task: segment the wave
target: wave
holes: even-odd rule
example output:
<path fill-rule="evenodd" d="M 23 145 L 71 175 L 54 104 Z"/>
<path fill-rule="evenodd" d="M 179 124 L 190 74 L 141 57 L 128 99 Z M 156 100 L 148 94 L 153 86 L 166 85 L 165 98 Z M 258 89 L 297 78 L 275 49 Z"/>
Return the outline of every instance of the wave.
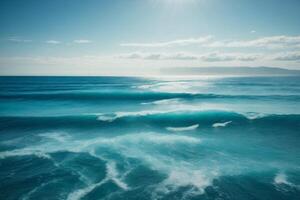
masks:
<path fill-rule="evenodd" d="M 104 121 L 111 122 L 115 120 L 120 118 L 131 117 L 140 117 L 152 115 L 162 114 L 166 113 L 175 112 L 173 111 L 167 111 L 149 110 L 142 110 L 144 111 L 128 112 L 118 112 L 111 114 L 96 114 L 98 115 L 97 119 L 101 121 Z"/>
<path fill-rule="evenodd" d="M 185 127 L 167 127 L 166 129 L 169 131 L 179 132 L 182 131 L 189 131 L 197 129 L 199 126 L 199 124 L 194 124 L 196 125 L 193 125 Z"/>
<path fill-rule="evenodd" d="M 282 115 L 254 113 L 239 113 L 227 111 L 214 110 L 186 111 L 182 110 L 174 111 L 144 110 L 143 111 L 131 112 L 119 112 L 108 114 L 91 114 L 63 116 L 42 116 L 38 117 L 28 116 L 7 116 L 0 117 L 0 128 L 4 128 L 7 130 L 24 130 L 24 128 L 37 129 L 45 129 L 58 130 L 61 128 L 89 129 L 94 128 L 102 128 L 125 127 L 131 124 L 137 128 L 149 125 L 152 127 L 159 127 L 165 129 L 165 127 L 175 128 L 178 127 L 186 127 L 191 125 L 189 124 L 198 124 L 202 127 L 219 127 L 228 125 L 230 123 L 220 123 L 220 121 L 230 122 L 235 122 L 234 126 L 242 126 L 247 124 L 252 125 L 256 123 L 264 124 L 268 126 L 272 124 L 281 124 L 288 125 L 291 127 L 298 127 L 300 119 L 300 115 L 294 114 L 282 114 Z M 58 134 L 57 140 L 61 140 Z"/>
<path fill-rule="evenodd" d="M 106 175 L 104 179 L 94 183 L 87 182 L 86 186 L 75 190 L 69 194 L 67 199 L 80 199 L 87 195 L 95 189 L 110 181 L 116 185 L 121 190 L 126 191 L 131 189 L 129 185 L 125 182 L 125 177 L 128 172 L 121 172 L 117 169 L 116 164 L 113 160 L 102 159 L 101 155 L 102 151 L 97 152 L 97 148 L 109 149 L 109 152 L 115 152 L 127 158 L 134 158 L 144 163 L 149 167 L 160 173 L 166 174 L 169 178 L 161 184 L 168 187 L 176 183 L 176 188 L 180 186 L 187 186 L 193 184 L 197 184 L 197 187 L 202 188 L 206 187 L 209 182 L 199 183 L 200 178 L 200 171 L 196 172 L 195 170 L 188 167 L 185 162 L 180 162 L 172 161 L 172 165 L 169 164 L 171 158 L 164 156 L 164 158 L 158 158 L 163 155 L 156 155 L 153 149 L 162 148 L 170 148 L 179 149 L 176 147 L 185 147 L 185 145 L 196 145 L 201 144 L 201 140 L 198 138 L 190 136 L 168 134 L 148 133 L 140 133 L 138 134 L 127 134 L 109 138 L 105 137 L 99 137 L 91 139 L 77 139 L 66 136 L 66 139 L 60 140 L 56 140 L 55 137 L 49 137 L 54 143 L 50 141 L 46 141 L 42 144 L 0 153 L 0 158 L 3 159 L 19 156 L 37 156 L 38 154 L 49 155 L 49 159 L 56 161 L 55 160 L 55 153 L 64 152 L 82 153 L 86 152 L 90 155 L 101 159 L 106 162 Z M 179 183 L 175 179 L 175 174 L 180 172 L 186 178 L 193 174 L 193 178 L 189 178 L 190 182 L 187 182 L 183 180 Z M 44 138 L 47 133 L 46 133 L 39 136 Z M 205 180 L 211 180 L 208 176 Z M 62 134 L 61 137 L 63 137 L 67 134 Z"/>
<path fill-rule="evenodd" d="M 0 94 L 0 99 L 13 100 L 15 99 L 20 100 L 58 100 L 81 101 L 116 101 L 129 100 L 152 101 L 155 105 L 155 101 L 173 99 L 184 99 L 188 100 L 199 99 L 236 99 L 257 100 L 261 99 L 268 100 L 275 100 L 300 101 L 300 95 L 233 95 L 221 94 L 199 93 L 189 93 L 181 92 L 177 93 L 142 91 L 111 91 L 103 92 L 64 92 L 42 93 L 20 93 L 4 94 Z"/>

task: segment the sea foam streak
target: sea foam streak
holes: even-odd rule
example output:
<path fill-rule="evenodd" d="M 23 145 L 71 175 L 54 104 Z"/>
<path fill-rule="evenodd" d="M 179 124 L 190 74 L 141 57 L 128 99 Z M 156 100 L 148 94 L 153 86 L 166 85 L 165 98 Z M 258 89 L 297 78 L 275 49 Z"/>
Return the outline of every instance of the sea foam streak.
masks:
<path fill-rule="evenodd" d="M 67 200 L 78 200 L 82 198 L 92 191 L 96 188 L 110 181 L 114 182 L 118 187 L 124 190 L 128 190 L 129 189 L 126 183 L 122 182 L 119 178 L 120 175 L 119 174 L 116 168 L 116 166 L 114 162 L 108 162 L 106 165 L 106 176 L 104 179 L 97 183 L 88 185 L 87 187 L 80 189 L 77 190 L 73 192 L 68 195 Z"/>
<path fill-rule="evenodd" d="M 185 127 L 167 127 L 166 129 L 169 131 L 177 132 L 184 131 L 191 131 L 197 129 L 199 126 L 199 124 L 194 124 L 196 125 L 193 125 Z"/>

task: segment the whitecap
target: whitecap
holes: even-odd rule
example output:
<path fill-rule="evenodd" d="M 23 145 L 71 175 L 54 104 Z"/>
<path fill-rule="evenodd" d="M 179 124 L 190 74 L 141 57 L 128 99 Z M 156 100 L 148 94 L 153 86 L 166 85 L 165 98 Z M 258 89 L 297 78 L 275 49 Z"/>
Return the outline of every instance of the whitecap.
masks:
<path fill-rule="evenodd" d="M 286 174 L 282 173 L 279 173 L 275 176 L 274 181 L 275 184 L 279 184 L 292 185 L 292 183 L 290 183 L 287 179 L 287 178 Z"/>
<path fill-rule="evenodd" d="M 240 113 L 243 114 L 247 119 L 252 120 L 259 119 L 264 117 L 268 115 L 263 113 L 249 112 L 245 112 L 247 113 Z"/>
<path fill-rule="evenodd" d="M 165 111 L 147 110 L 141 110 L 143 111 L 131 112 L 117 112 L 113 114 L 96 114 L 98 115 L 97 120 L 102 121 L 112 122 L 117 119 L 125 117 L 131 117 L 144 116 L 156 114 L 160 114 L 169 112 L 171 111 Z"/>
<path fill-rule="evenodd" d="M 300 190 L 300 185 L 295 184 L 289 181 L 287 175 L 281 172 L 275 175 L 277 176 L 274 177 L 273 184 L 275 185 L 278 190 L 282 190 L 284 191 L 292 189 Z"/>
<path fill-rule="evenodd" d="M 189 196 L 194 196 L 203 194 L 205 188 L 213 184 L 213 180 L 219 176 L 217 171 L 212 170 L 210 171 L 202 169 L 194 169 L 190 167 L 186 167 L 183 166 L 179 167 L 175 167 L 168 172 L 168 177 L 161 183 L 157 186 L 153 194 L 154 198 L 156 199 L 169 193 L 176 191 L 180 188 L 189 186 L 191 188 L 185 192 L 184 196 L 188 197 Z"/>
<path fill-rule="evenodd" d="M 166 129 L 169 131 L 177 132 L 184 131 L 191 131 L 197 129 L 199 126 L 199 124 L 194 124 L 196 125 L 193 125 L 185 127 L 167 127 Z"/>
<path fill-rule="evenodd" d="M 231 121 L 226 121 L 228 122 L 220 123 L 215 123 L 211 126 L 215 128 L 220 127 L 225 127 L 229 124 L 233 122 Z"/>
<path fill-rule="evenodd" d="M 152 105 L 150 104 L 157 105 L 166 105 L 175 104 L 179 103 L 179 98 L 173 98 L 171 99 L 166 99 L 154 101 L 151 102 L 141 103 L 143 105 L 150 105 L 148 104 Z"/>
<path fill-rule="evenodd" d="M 116 118 L 116 116 L 111 116 L 103 114 L 99 114 L 101 115 L 98 115 L 97 120 L 107 122 L 111 122 L 115 120 Z"/>

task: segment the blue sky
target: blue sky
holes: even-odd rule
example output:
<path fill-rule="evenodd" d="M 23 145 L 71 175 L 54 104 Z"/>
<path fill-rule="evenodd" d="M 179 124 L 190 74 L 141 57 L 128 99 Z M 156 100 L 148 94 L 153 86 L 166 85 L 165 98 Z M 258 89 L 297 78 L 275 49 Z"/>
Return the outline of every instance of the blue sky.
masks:
<path fill-rule="evenodd" d="M 156 74 L 162 67 L 203 66 L 271 66 L 298 69 L 300 63 L 300 0 L 151 0 L 28 0 L 24 1 L 16 0 L 1 0 L 0 5 L 0 74 L 41 75 L 114 75 Z"/>

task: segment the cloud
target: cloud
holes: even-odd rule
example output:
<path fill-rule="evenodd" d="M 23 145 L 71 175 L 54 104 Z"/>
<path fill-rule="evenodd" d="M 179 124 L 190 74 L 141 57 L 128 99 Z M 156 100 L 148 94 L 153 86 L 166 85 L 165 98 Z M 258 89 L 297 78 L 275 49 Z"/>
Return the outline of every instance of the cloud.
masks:
<path fill-rule="evenodd" d="M 92 65 L 96 65 L 102 62 L 105 58 L 100 56 L 80 56 L 76 57 L 52 56 L 22 56 L 18 57 L 0 57 L 0 65 L 4 65 L 3 66 L 11 64 L 18 65 L 30 65 L 51 66 L 64 66 L 77 65 L 81 66 L 85 65 L 89 66 Z"/>
<path fill-rule="evenodd" d="M 80 44 L 82 44 L 91 43 L 92 41 L 84 39 L 80 39 L 78 40 L 74 40 L 73 43 Z"/>
<path fill-rule="evenodd" d="M 8 38 L 8 41 L 12 42 L 23 43 L 27 43 L 32 42 L 32 40 L 24 39 L 17 37 L 12 37 Z"/>
<path fill-rule="evenodd" d="M 179 46 L 183 46 L 195 44 L 203 44 L 209 42 L 212 38 L 212 36 L 203 36 L 205 37 L 194 38 L 182 39 L 169 41 L 163 42 L 144 43 L 124 43 L 120 44 L 120 46 L 133 47 L 164 47 Z"/>
<path fill-rule="evenodd" d="M 48 44 L 60 44 L 62 42 L 55 40 L 49 40 L 45 42 Z"/>
<path fill-rule="evenodd" d="M 229 41 L 222 41 L 217 44 L 214 44 L 216 45 L 211 47 L 259 47 L 276 48 L 291 47 L 295 47 L 300 44 L 300 36 L 287 36 L 281 35 L 283 36 L 277 36 L 263 37 L 252 40 Z"/>
<path fill-rule="evenodd" d="M 133 53 L 123 54 L 117 57 L 127 59 L 136 59 L 153 60 L 195 60 L 199 58 L 195 55 L 187 53 L 147 53 L 135 52 Z"/>
<path fill-rule="evenodd" d="M 204 54 L 199 56 L 199 59 L 203 60 L 201 61 L 212 62 L 230 61 L 254 61 L 261 57 L 260 55 L 254 54 L 249 54 L 231 53 L 222 53 L 214 52 L 212 53 Z"/>
<path fill-rule="evenodd" d="M 125 59 L 132 59 L 153 60 L 199 60 L 207 62 L 211 62 L 232 61 L 254 61 L 260 58 L 261 56 L 262 55 L 252 54 L 228 53 L 211 52 L 211 53 L 200 54 L 182 53 L 183 52 L 177 53 L 147 53 L 133 52 L 135 53 L 123 54 L 118 57 Z"/>
<path fill-rule="evenodd" d="M 251 30 L 251 33 L 256 33 L 256 31 L 255 30 Z"/>
<path fill-rule="evenodd" d="M 300 52 L 287 52 L 289 53 L 284 53 L 275 55 L 273 58 L 274 60 L 285 61 L 300 61 Z"/>
<path fill-rule="evenodd" d="M 254 47 L 277 48 L 282 48 L 286 47 L 299 48 L 300 46 L 300 36 L 292 36 L 281 35 L 277 36 L 262 37 L 250 40 L 216 40 L 211 36 L 207 36 L 196 38 L 181 39 L 177 40 L 163 42 L 141 43 L 123 43 L 119 46 L 130 47 L 142 47 L 146 48 L 163 47 L 186 46 L 189 45 L 196 45 L 204 47 L 217 48 L 223 47 L 228 48 L 243 48 Z M 256 31 L 252 29 L 251 33 L 255 33 Z"/>

